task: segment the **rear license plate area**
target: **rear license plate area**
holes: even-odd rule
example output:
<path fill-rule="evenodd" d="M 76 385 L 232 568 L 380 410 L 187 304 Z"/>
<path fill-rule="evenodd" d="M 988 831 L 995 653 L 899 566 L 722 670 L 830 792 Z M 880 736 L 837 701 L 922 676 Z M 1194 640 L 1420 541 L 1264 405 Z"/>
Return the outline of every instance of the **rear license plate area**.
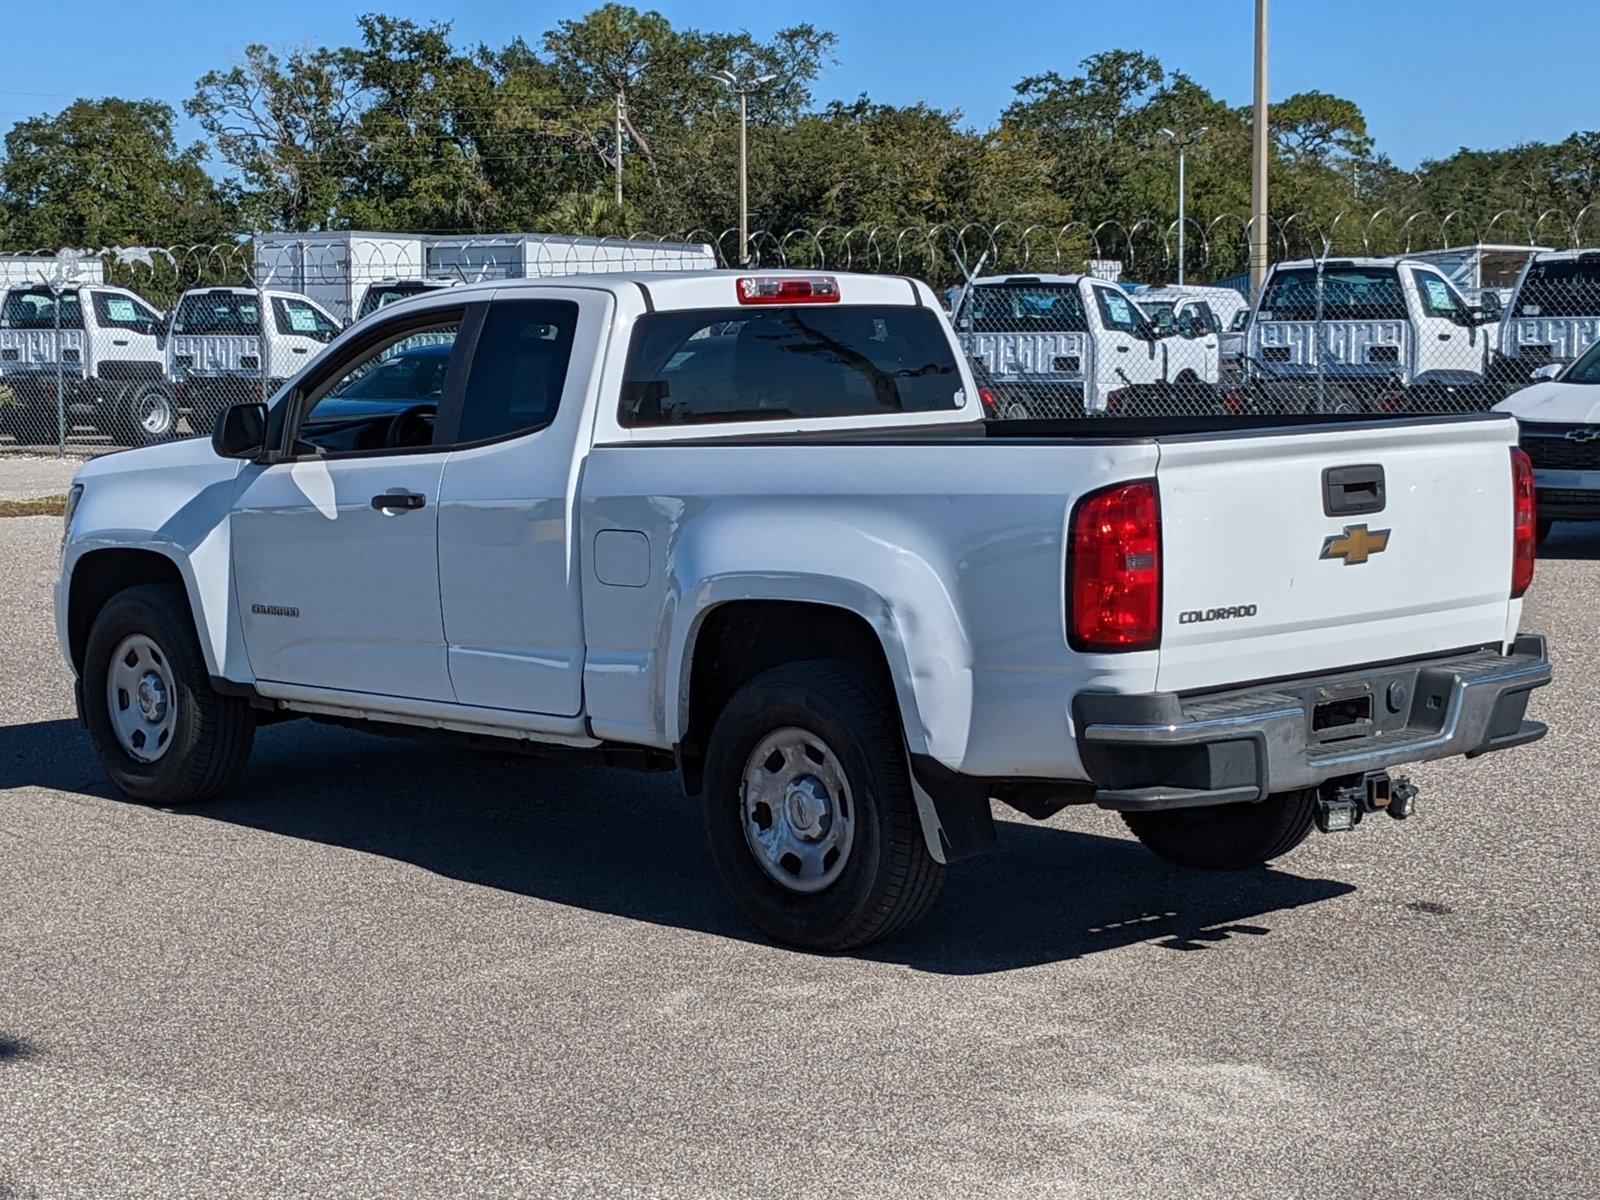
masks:
<path fill-rule="evenodd" d="M 1364 683 L 1318 689 L 1311 712 L 1311 734 L 1319 742 L 1337 741 L 1367 736 L 1374 731 L 1374 698 L 1371 685 Z"/>

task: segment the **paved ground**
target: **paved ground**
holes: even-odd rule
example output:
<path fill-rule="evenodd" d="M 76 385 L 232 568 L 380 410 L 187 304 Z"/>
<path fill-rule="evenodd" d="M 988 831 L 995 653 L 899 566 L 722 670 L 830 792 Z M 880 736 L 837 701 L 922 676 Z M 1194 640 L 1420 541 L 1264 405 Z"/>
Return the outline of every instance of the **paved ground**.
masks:
<path fill-rule="evenodd" d="M 300 724 L 264 730 L 244 788 L 226 802 L 186 812 L 156 812 L 112 799 L 75 724 L 46 609 L 58 525 L 39 518 L 0 521 L 0 609 L 9 614 L 0 683 L 0 926 L 0 1195 L 41 1196 L 1112 1196 L 1586 1195 L 1600 1194 L 1600 1007 L 1596 662 L 1600 539 L 1561 534 L 1533 594 L 1526 625 L 1554 636 L 1560 679 L 1534 702 L 1555 732 L 1537 748 L 1419 771 L 1423 810 L 1409 825 L 1374 819 L 1351 835 L 1316 837 L 1273 871 L 1242 877 L 1193 877 L 1165 868 L 1098 812 L 1003 826 L 998 855 L 957 870 L 931 918 L 910 936 L 861 957 L 809 958 L 751 940 L 717 891 L 693 813 L 667 780 L 490 758 Z"/>
<path fill-rule="evenodd" d="M 17 500 L 63 495 L 85 460 L 81 457 L 58 458 L 52 455 L 29 455 L 0 448 L 0 500 Z"/>

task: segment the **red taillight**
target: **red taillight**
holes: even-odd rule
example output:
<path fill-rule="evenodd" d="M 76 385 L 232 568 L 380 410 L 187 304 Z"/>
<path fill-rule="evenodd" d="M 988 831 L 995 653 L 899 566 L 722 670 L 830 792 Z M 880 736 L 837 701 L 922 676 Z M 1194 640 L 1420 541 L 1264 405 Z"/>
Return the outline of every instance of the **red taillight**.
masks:
<path fill-rule="evenodd" d="M 982 385 L 978 385 L 978 394 L 983 410 L 983 414 L 986 418 L 995 419 L 999 417 L 999 402 L 991 389 Z"/>
<path fill-rule="evenodd" d="M 1527 453 L 1514 446 L 1511 450 L 1514 511 L 1514 529 L 1511 597 L 1515 599 L 1524 595 L 1533 581 L 1537 552 L 1537 508 L 1533 467 Z"/>
<path fill-rule="evenodd" d="M 742 277 L 737 280 L 736 292 L 739 303 L 748 305 L 783 304 L 836 303 L 841 299 L 838 280 L 834 276 L 817 275 L 813 276 L 766 276 Z"/>
<path fill-rule="evenodd" d="M 1071 621 L 1070 641 L 1074 649 L 1096 651 L 1131 651 L 1158 647 L 1161 627 L 1161 549 L 1159 497 L 1154 479 L 1118 485 L 1091 494 L 1079 502 L 1073 515 L 1068 573 L 1068 589 Z"/>

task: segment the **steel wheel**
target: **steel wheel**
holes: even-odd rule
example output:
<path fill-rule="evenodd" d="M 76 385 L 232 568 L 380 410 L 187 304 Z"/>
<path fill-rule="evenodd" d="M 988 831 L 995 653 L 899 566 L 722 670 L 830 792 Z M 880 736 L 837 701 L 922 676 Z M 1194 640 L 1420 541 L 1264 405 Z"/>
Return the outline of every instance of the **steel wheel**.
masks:
<path fill-rule="evenodd" d="M 106 673 L 107 708 L 113 731 L 122 750 L 139 762 L 152 763 L 162 758 L 171 745 L 177 717 L 177 690 L 171 663 L 154 640 L 143 634 L 132 634 L 121 641 L 111 658 Z"/>
<path fill-rule="evenodd" d="M 795 726 L 774 731 L 759 742 L 747 760 L 743 775 L 742 812 L 745 841 L 766 875 L 793 892 L 819 893 L 837 880 L 848 862 L 855 836 L 856 809 L 845 774 L 836 755 L 819 737 Z"/>
<path fill-rule="evenodd" d="M 132 405 L 132 419 L 142 436 L 152 440 L 162 439 L 171 435 L 177 425 L 177 412 L 170 396 L 158 389 L 149 389 L 136 396 Z"/>

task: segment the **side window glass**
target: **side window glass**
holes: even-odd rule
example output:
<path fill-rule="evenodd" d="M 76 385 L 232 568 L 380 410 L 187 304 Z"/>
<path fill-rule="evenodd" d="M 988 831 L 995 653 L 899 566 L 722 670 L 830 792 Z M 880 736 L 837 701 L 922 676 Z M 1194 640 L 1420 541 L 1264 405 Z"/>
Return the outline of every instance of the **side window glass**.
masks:
<path fill-rule="evenodd" d="M 578 305 L 570 301 L 544 300 L 496 301 L 490 305 L 477 341 L 465 389 L 457 442 L 468 443 L 534 431 L 550 424 L 557 411 L 566 380 L 579 311 Z"/>
<path fill-rule="evenodd" d="M 1094 289 L 1103 321 L 1109 328 L 1123 332 L 1137 332 L 1142 325 L 1132 302 L 1123 294 L 1101 286 Z"/>
<path fill-rule="evenodd" d="M 1445 279 L 1431 272 L 1417 271 L 1414 274 L 1425 311 L 1429 316 L 1442 317 L 1452 317 L 1458 315 L 1465 307 Z"/>
<path fill-rule="evenodd" d="M 131 297 L 97 292 L 92 295 L 98 323 L 107 328 L 124 329 L 143 334 L 155 334 L 160 318 L 156 313 Z"/>
<path fill-rule="evenodd" d="M 297 437 L 297 451 L 304 454 L 310 447 L 327 452 L 391 449 L 399 450 L 433 446 L 435 422 L 459 328 L 459 314 L 451 313 L 446 324 L 419 330 L 414 328 L 359 355 L 322 389 L 302 418 Z"/>
<path fill-rule="evenodd" d="M 276 327 L 279 334 L 309 337 L 324 343 L 331 341 L 338 332 L 338 327 L 324 314 L 308 302 L 292 298 L 274 298 L 273 303 Z"/>

